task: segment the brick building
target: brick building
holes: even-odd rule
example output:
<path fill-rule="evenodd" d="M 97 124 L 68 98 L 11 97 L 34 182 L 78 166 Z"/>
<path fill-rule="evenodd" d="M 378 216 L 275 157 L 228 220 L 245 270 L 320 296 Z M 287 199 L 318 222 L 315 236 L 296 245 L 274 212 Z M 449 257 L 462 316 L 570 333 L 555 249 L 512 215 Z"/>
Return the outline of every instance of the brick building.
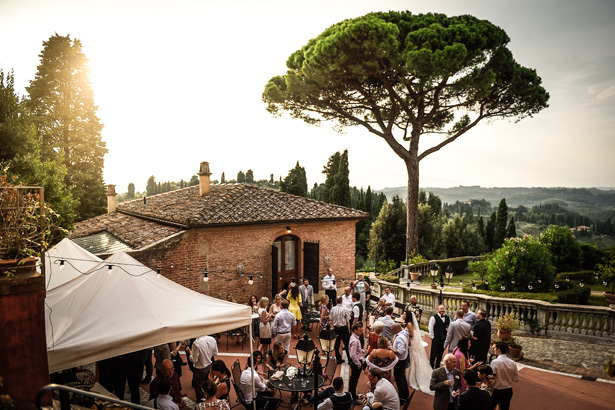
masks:
<path fill-rule="evenodd" d="M 316 290 L 320 290 L 320 280 L 329 265 L 337 277 L 337 287 L 343 287 L 345 282 L 355 278 L 355 226 L 358 221 L 370 217 L 366 212 L 245 184 L 210 184 L 208 163 L 203 162 L 199 173 L 200 181 L 199 185 L 115 205 L 113 185 L 108 194 L 109 213 L 77 223 L 70 237 L 78 244 L 91 252 L 100 255 L 123 250 L 154 270 L 159 268 L 162 275 L 186 287 L 217 297 L 224 297 L 230 293 L 240 302 L 247 302 L 251 294 L 273 296 L 287 281 L 307 277 Z M 208 283 L 202 281 L 205 268 L 208 272 Z M 250 274 L 254 284 L 249 285 Z"/>

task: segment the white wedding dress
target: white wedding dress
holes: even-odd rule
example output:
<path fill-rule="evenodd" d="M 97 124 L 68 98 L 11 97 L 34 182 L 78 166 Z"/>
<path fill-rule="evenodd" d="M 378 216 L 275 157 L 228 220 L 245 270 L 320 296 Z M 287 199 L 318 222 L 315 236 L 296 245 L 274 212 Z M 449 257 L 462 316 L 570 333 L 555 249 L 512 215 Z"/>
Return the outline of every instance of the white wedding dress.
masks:
<path fill-rule="evenodd" d="M 410 348 L 410 365 L 407 370 L 407 378 L 409 386 L 414 389 L 433 396 L 434 392 L 429 389 L 431 375 L 433 370 L 431 367 L 425 350 L 425 346 L 423 341 L 424 333 L 420 329 L 416 320 L 416 316 L 412 313 L 412 323 L 414 327 L 414 330 Z"/>

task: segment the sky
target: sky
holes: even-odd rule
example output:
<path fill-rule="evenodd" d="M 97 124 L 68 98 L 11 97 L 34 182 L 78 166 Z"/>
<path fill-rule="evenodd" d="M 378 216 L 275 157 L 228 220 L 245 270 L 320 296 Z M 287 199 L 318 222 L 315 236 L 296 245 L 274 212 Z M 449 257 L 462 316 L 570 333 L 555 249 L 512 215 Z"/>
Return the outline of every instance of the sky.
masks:
<path fill-rule="evenodd" d="M 157 181 L 180 181 L 197 173 L 201 161 L 209 161 L 213 179 L 236 178 L 237 172 L 253 169 L 255 179 L 284 178 L 297 162 L 306 169 L 308 186 L 324 182 L 323 167 L 334 152 L 348 149 L 351 186 L 378 189 L 407 185 L 405 163 L 379 138 L 358 127 L 348 128 L 343 135 L 334 131 L 331 122 L 315 128 L 288 116 L 273 118 L 260 97 L 269 78 L 286 73 L 286 60 L 291 54 L 334 23 L 376 11 L 409 10 L 415 13 L 437 12 L 449 15 L 471 14 L 503 28 L 511 39 L 509 46 L 518 64 L 536 69 L 550 95 L 550 107 L 517 123 L 505 119 L 484 123 L 420 163 L 420 187 L 450 187 L 469 184 L 490 187 L 615 187 L 615 3 L 611 0 L 534 0 L 500 1 L 486 0 L 378 1 L 348 0 L 273 1 L 145 0 L 0 0 L 0 70 L 14 71 L 16 90 L 23 97 L 27 86 L 34 78 L 43 42 L 56 33 L 80 40 L 87 58 L 99 116 L 104 126 L 102 137 L 109 151 L 105 158 L 104 183 L 117 185 L 117 192 L 125 192 L 129 183 L 134 183 L 138 191 L 144 190 L 148 177 L 154 175 Z M 420 152 L 435 144 L 432 140 L 421 139 Z"/>

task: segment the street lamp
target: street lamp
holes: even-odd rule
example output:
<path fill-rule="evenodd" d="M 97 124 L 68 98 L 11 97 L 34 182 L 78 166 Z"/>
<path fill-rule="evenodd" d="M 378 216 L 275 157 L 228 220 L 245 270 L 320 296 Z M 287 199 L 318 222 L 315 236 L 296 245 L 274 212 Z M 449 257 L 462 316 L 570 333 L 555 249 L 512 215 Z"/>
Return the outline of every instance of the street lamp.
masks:
<path fill-rule="evenodd" d="M 325 368 L 328 363 L 329 359 L 329 355 L 334 349 L 335 342 L 337 337 L 336 330 L 332 329 L 328 322 L 326 326 L 323 330 L 321 330 L 318 336 L 320 343 L 322 351 L 327 355 L 327 362 Z"/>
<path fill-rule="evenodd" d="M 450 266 L 448 266 L 445 271 L 445 273 L 447 280 L 447 284 L 450 284 L 450 281 L 453 277 L 453 271 Z"/>
<path fill-rule="evenodd" d="M 313 361 L 315 352 L 317 351 L 316 347 L 313 341 L 311 340 L 306 332 L 303 336 L 297 343 L 295 347 L 297 356 L 297 360 L 299 364 L 303 366 L 303 371 L 300 370 L 300 375 L 304 376 L 308 376 L 307 366 Z"/>
<path fill-rule="evenodd" d="M 436 284 L 436 277 L 438 273 L 438 269 L 434 266 L 431 268 L 430 273 L 433 279 L 433 284 Z"/>
<path fill-rule="evenodd" d="M 439 303 L 440 305 L 443 304 L 443 297 L 442 293 L 444 288 L 444 280 L 442 274 L 440 275 L 439 288 L 440 292 L 439 297 Z"/>

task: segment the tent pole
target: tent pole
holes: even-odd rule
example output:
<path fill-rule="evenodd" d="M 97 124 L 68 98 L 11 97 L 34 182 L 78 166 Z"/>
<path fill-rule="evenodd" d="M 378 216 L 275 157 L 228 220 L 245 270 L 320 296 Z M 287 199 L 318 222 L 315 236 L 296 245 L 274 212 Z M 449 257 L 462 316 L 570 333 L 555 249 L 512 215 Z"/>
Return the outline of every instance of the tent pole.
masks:
<path fill-rule="evenodd" d="M 254 368 L 253 343 L 252 344 L 253 330 L 252 325 L 253 321 L 251 321 L 249 327 L 249 335 L 250 355 L 249 359 L 250 363 L 250 366 L 252 370 L 253 377 L 252 378 L 252 398 L 253 396 L 252 404 L 253 410 L 256 410 L 256 395 L 255 388 L 254 373 L 255 371 L 258 378 L 258 374 L 257 369 Z"/>

